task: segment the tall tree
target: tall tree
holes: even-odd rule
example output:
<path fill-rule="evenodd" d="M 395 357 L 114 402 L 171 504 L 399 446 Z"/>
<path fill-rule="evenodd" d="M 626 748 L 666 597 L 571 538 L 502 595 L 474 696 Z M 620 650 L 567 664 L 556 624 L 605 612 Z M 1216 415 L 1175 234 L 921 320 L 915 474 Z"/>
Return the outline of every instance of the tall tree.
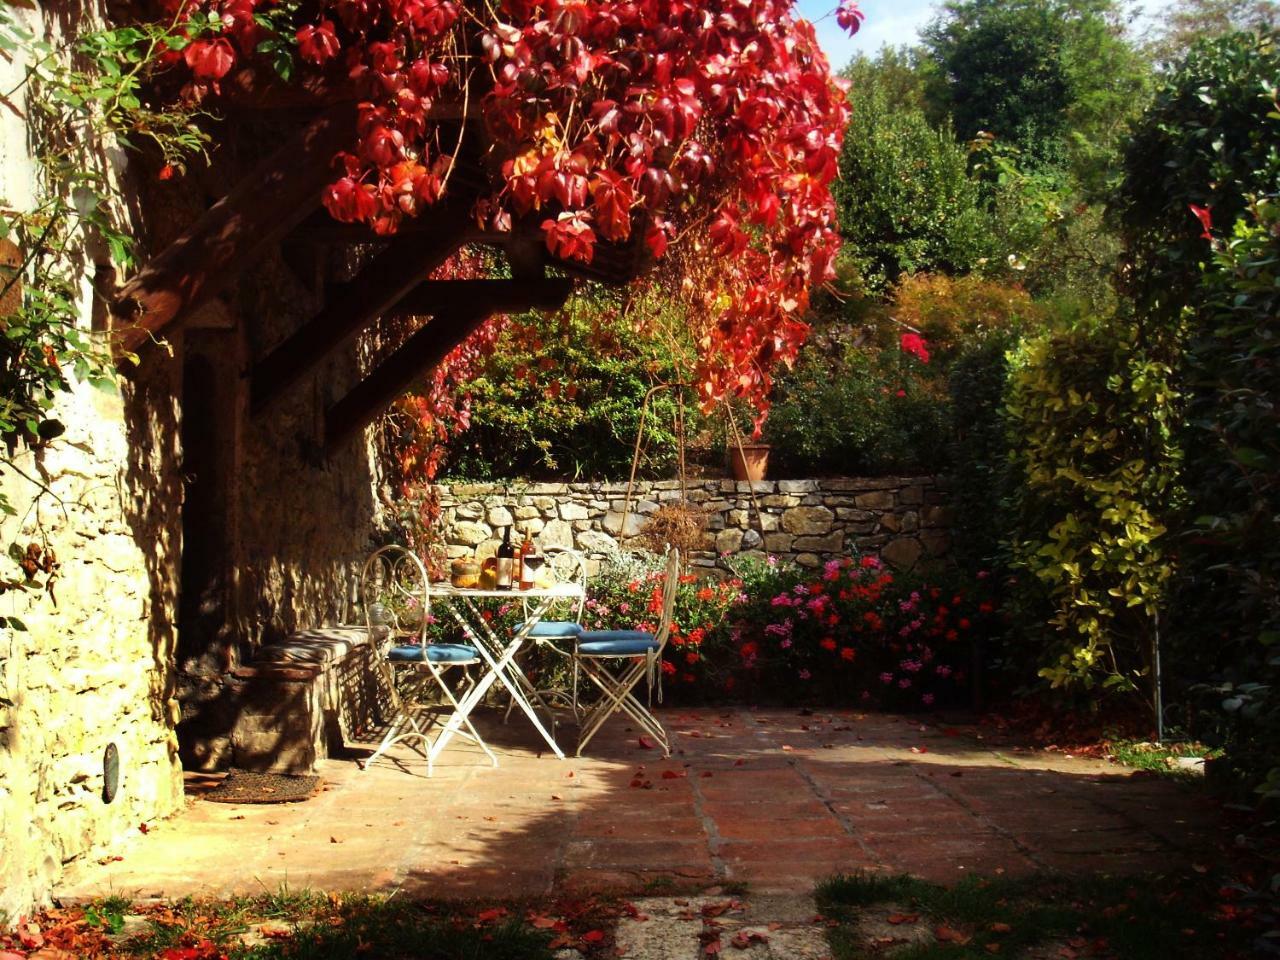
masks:
<path fill-rule="evenodd" d="M 926 58 L 932 72 L 931 99 L 935 109 L 950 113 L 959 136 L 968 139 L 983 131 L 1010 142 L 1034 159 L 1058 161 L 1069 157 L 1091 178 L 1088 167 L 1097 165 L 1097 152 L 1112 154 L 1126 124 L 1142 107 L 1151 74 L 1144 58 L 1127 38 L 1128 10 L 1120 0 L 951 0 L 923 33 Z"/>
<path fill-rule="evenodd" d="M 904 275 L 921 272 L 965 273 L 988 252 L 990 230 L 978 184 L 967 174 L 968 157 L 946 121 L 935 130 L 923 111 L 924 86 L 920 74 L 912 69 L 904 52 L 886 48 L 875 58 L 856 58 L 843 73 L 852 81 L 850 97 L 851 116 L 840 158 L 841 179 L 832 186 L 847 259 L 855 265 L 861 285 L 869 292 L 881 295 Z"/>
<path fill-rule="evenodd" d="M 1280 24 L 1280 5 L 1272 0 L 1178 0 L 1161 17 L 1156 27 L 1148 32 L 1146 39 L 1149 54 L 1153 59 L 1166 64 L 1179 60 L 1198 39 L 1220 37 L 1236 31 L 1255 31 L 1270 25 Z"/>

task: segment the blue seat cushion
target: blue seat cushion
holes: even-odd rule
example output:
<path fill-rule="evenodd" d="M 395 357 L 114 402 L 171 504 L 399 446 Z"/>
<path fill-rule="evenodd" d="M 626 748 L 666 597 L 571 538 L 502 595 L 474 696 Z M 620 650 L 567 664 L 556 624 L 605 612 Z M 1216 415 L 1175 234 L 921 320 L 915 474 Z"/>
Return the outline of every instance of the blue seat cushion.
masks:
<path fill-rule="evenodd" d="M 577 651 L 581 654 L 589 656 L 626 656 L 641 655 L 658 649 L 658 644 L 654 635 L 645 631 L 629 630 L 601 630 L 599 631 L 584 631 L 578 634 Z"/>
<path fill-rule="evenodd" d="M 415 645 L 402 645 L 393 647 L 387 654 L 388 660 L 400 662 L 421 662 L 425 659 L 433 663 L 457 663 L 473 661 L 479 658 L 478 651 L 473 646 L 461 644 L 432 644 L 427 646 Z"/>
<path fill-rule="evenodd" d="M 567 639 L 577 637 L 584 630 L 579 623 L 567 621 L 553 621 L 543 620 L 534 625 L 528 636 L 534 637 Z M 522 629 L 525 624 L 521 624 L 517 629 Z"/>

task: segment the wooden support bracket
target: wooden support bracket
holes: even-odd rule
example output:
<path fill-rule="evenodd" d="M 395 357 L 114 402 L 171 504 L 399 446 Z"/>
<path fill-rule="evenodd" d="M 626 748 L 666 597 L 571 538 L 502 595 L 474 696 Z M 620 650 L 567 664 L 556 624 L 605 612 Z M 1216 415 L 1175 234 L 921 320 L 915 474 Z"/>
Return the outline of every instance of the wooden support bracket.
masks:
<path fill-rule="evenodd" d="M 398 237 L 350 283 L 345 285 L 320 312 L 253 367 L 251 375 L 251 406 L 255 416 L 263 412 L 290 387 L 338 346 L 375 318 L 390 313 L 402 299 L 457 250 L 463 239 L 468 201 L 443 208 L 436 220 L 437 230 L 431 235 L 416 234 Z"/>
<path fill-rule="evenodd" d="M 457 281 L 447 296 L 429 282 L 407 300 L 415 301 L 420 297 L 434 312 L 433 319 L 325 413 L 325 450 L 331 453 L 377 418 L 425 372 L 438 364 L 488 317 L 494 313 L 532 308 L 558 309 L 572 292 L 572 281 L 557 279 L 503 281 L 499 280 Z"/>

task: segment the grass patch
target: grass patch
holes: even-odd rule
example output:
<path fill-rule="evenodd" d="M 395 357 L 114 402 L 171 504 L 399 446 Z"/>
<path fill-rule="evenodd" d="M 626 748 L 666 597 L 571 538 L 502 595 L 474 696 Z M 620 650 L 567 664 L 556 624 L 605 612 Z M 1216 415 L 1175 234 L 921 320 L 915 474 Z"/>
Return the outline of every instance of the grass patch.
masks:
<path fill-rule="evenodd" d="M 1211 749 L 1202 744 L 1194 742 L 1175 742 L 1160 744 L 1143 741 L 1124 739 L 1113 739 L 1107 744 L 1110 755 L 1118 762 L 1126 766 L 1164 775 L 1198 779 L 1203 776 L 1203 769 L 1187 769 L 1178 763 L 1179 758 L 1188 757 L 1212 759 L 1222 755 L 1221 749 Z"/>
<path fill-rule="evenodd" d="M 859 873 L 831 878 L 817 888 L 818 905 L 834 922 L 829 937 L 836 960 L 890 957 L 898 960 L 988 960 L 991 956 L 1040 958 L 1077 957 L 1158 960 L 1244 957 L 1250 934 L 1246 926 L 1223 918 L 1218 891 L 1201 878 L 1144 877 L 1140 878 L 1089 877 L 967 878 L 950 888 L 909 877 Z"/>

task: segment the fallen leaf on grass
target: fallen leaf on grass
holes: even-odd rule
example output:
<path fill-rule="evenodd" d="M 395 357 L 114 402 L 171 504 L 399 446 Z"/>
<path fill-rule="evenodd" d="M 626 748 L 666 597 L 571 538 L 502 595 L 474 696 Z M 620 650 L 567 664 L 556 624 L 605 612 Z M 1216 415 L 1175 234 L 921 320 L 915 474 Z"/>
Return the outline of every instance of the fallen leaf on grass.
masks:
<path fill-rule="evenodd" d="M 944 924 L 935 927 L 934 934 L 938 942 L 953 943 L 960 945 L 966 944 L 970 941 L 970 937 Z"/>
<path fill-rule="evenodd" d="M 994 922 L 989 926 L 990 931 L 997 933 L 1007 933 L 1011 932 L 1012 928 L 1009 924 L 1002 922 Z"/>
<path fill-rule="evenodd" d="M 984 949 L 991 954 L 997 954 L 1001 952 L 1001 944 L 992 942 L 985 944 Z"/>
<path fill-rule="evenodd" d="M 491 923 L 507 915 L 508 911 L 502 907 L 494 907 L 480 912 L 476 917 L 476 922 L 482 924 Z"/>
<path fill-rule="evenodd" d="M 597 929 L 589 931 L 581 936 L 581 940 L 585 943 L 592 944 L 600 943 L 605 939 L 605 935 L 603 931 Z"/>
<path fill-rule="evenodd" d="M 919 919 L 919 914 L 906 914 L 898 913 L 887 917 L 887 922 L 892 925 L 898 925 L 916 923 Z"/>

